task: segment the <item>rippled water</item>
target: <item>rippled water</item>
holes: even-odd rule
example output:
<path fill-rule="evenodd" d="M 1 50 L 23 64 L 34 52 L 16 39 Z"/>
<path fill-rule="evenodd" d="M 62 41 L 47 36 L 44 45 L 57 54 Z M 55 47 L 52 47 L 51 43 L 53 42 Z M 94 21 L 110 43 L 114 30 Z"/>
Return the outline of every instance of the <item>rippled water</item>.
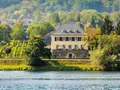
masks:
<path fill-rule="evenodd" d="M 15 72 L 17 71 L 12 72 L 8 71 L 9 72 L 3 71 L 1 71 L 0 74 L 0 90 L 120 90 L 120 73 L 118 72 L 19 72 L 21 71 Z"/>

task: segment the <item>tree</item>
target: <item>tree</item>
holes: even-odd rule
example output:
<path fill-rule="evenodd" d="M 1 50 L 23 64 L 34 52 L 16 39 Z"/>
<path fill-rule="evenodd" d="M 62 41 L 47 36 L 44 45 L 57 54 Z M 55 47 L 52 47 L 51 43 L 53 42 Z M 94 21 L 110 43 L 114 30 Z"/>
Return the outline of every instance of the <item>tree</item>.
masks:
<path fill-rule="evenodd" d="M 110 19 L 109 16 L 106 16 L 103 23 L 101 27 L 101 33 L 103 34 L 107 34 L 108 35 L 113 31 L 114 31 L 113 23 Z"/>
<path fill-rule="evenodd" d="M 27 60 L 27 64 L 33 66 L 37 66 L 41 65 L 41 64 L 42 60 L 41 62 L 42 59 L 40 58 L 44 56 L 44 51 L 45 51 L 44 47 L 45 45 L 41 36 L 35 36 L 37 37 L 32 37 L 29 41 L 27 49 L 25 51 L 25 59 Z"/>
<path fill-rule="evenodd" d="M 60 23 L 60 19 L 59 14 L 55 12 L 56 13 L 51 13 L 49 16 L 48 14 L 47 21 L 50 22 L 55 28 L 57 24 Z"/>
<path fill-rule="evenodd" d="M 50 19 L 52 23 L 56 23 L 56 24 L 60 22 L 59 14 L 57 13 L 53 13 L 50 15 Z"/>
<path fill-rule="evenodd" d="M 120 58 L 120 54 L 119 56 L 120 50 L 120 36 L 112 35 L 102 35 L 99 39 L 98 45 L 96 49 L 95 50 L 90 52 L 91 55 L 90 58 L 92 60 L 92 64 L 97 68 L 105 70 L 115 70 L 117 69 L 119 70 L 120 68 L 118 69 L 119 65 L 119 63 L 117 63 L 117 59 L 118 61 Z"/>
<path fill-rule="evenodd" d="M 72 22 L 77 22 L 78 16 L 78 14 L 74 12 L 68 12 L 64 21 L 67 23 Z"/>
<path fill-rule="evenodd" d="M 100 25 L 102 20 L 102 15 L 98 12 L 95 10 L 82 10 L 84 11 L 80 12 L 81 18 L 81 22 L 84 24 L 88 24 L 89 23 L 93 25 L 95 27 L 97 25 L 101 26 Z"/>
<path fill-rule="evenodd" d="M 78 14 L 77 18 L 77 22 L 80 22 L 80 14 Z"/>
<path fill-rule="evenodd" d="M 50 50 L 51 49 L 47 49 L 46 47 L 44 54 L 44 57 L 47 58 L 51 59 L 52 54 Z"/>
<path fill-rule="evenodd" d="M 93 51 L 97 48 L 99 44 L 99 40 L 100 36 L 101 33 L 99 28 L 94 28 L 88 27 L 87 29 L 86 27 L 87 36 L 87 40 L 88 38 L 87 42 L 88 40 L 89 50 L 93 50 Z"/>
<path fill-rule="evenodd" d="M 92 17 L 91 21 L 91 25 L 95 28 L 96 27 L 96 23 L 94 17 Z"/>
<path fill-rule="evenodd" d="M 120 12 L 114 12 L 110 14 L 111 20 L 114 22 L 119 22 L 120 20 Z"/>
<path fill-rule="evenodd" d="M 120 21 L 119 21 L 116 28 L 116 32 L 119 36 L 120 34 Z"/>
<path fill-rule="evenodd" d="M 4 23 L 0 24 L 0 41 L 9 41 L 10 39 L 10 37 L 11 29 L 7 23 Z"/>
<path fill-rule="evenodd" d="M 85 26 L 80 22 L 76 22 L 76 24 L 78 24 L 84 31 Z"/>
<path fill-rule="evenodd" d="M 28 29 L 29 38 L 31 38 L 33 36 L 37 35 L 41 35 L 43 37 L 48 33 L 54 30 L 54 27 L 48 22 L 42 22 L 42 23 L 34 25 L 29 26 Z"/>
<path fill-rule="evenodd" d="M 26 30 L 23 25 L 21 21 L 17 21 L 13 26 L 11 35 L 12 39 L 17 40 L 25 40 L 27 35 Z"/>

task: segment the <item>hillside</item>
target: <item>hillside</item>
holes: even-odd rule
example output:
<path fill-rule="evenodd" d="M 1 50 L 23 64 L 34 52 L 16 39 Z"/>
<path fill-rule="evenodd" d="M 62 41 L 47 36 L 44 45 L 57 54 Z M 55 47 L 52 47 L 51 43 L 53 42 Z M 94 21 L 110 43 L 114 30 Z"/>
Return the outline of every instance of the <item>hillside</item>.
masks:
<path fill-rule="evenodd" d="M 120 5 L 120 1 L 118 0 L 51 0 L 53 1 L 49 0 L 0 0 L 0 19 L 10 18 L 14 18 L 19 19 L 28 17 L 32 18 L 42 15 L 44 13 L 52 12 L 57 11 L 65 11 L 69 12 L 67 11 L 72 11 L 79 12 L 86 9 L 93 9 L 99 12 L 109 12 L 118 11 L 120 10 L 119 3 Z"/>
<path fill-rule="evenodd" d="M 51 0 L 53 1 L 47 0 L 0 0 L 0 8 L 6 8 L 10 6 L 12 6 L 16 5 L 16 6 L 16 8 L 20 6 L 21 7 L 27 8 L 26 5 L 30 6 L 28 7 L 33 7 L 34 9 L 38 9 L 36 8 L 41 9 L 39 10 L 43 12 L 50 11 L 71 11 L 71 10 L 75 11 L 77 11 L 75 10 L 80 11 L 84 9 L 94 9 L 100 12 L 107 11 L 111 11 L 116 9 L 117 8 L 113 6 L 116 4 L 120 5 L 119 4 L 119 0 L 110 0 L 112 1 L 108 0 Z M 117 9 L 119 10 L 119 6 Z M 17 5 L 15 4 L 19 4 Z M 11 8 L 13 7 L 9 7 Z M 20 7 L 19 9 L 21 9 Z"/>

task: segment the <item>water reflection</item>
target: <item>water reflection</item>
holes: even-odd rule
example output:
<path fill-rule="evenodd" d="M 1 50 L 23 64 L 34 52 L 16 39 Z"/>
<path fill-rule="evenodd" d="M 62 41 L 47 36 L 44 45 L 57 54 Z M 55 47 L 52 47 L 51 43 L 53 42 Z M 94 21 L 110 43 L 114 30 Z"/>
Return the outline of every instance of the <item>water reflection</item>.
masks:
<path fill-rule="evenodd" d="M 0 90 L 120 90 L 120 73 L 118 72 L 111 73 L 109 72 L 0 72 Z"/>

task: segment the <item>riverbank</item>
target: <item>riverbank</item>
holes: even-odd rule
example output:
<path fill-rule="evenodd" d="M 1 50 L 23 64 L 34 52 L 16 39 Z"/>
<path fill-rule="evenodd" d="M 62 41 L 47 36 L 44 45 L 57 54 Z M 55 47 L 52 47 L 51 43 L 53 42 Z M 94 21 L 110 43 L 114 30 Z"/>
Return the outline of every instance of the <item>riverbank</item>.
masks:
<path fill-rule="evenodd" d="M 98 70 L 88 66 L 89 67 L 87 67 L 82 66 L 84 67 L 80 66 L 82 67 L 74 66 L 48 66 L 34 67 L 29 66 L 25 65 L 21 65 L 17 66 L 17 65 L 8 66 L 0 65 L 0 71 L 98 71 Z"/>
<path fill-rule="evenodd" d="M 47 65 L 36 67 L 29 66 L 25 64 L 25 60 L 21 59 L 12 59 L 8 60 L 4 59 L 0 59 L 0 70 L 3 71 L 98 71 L 97 69 L 92 67 L 91 62 L 92 61 L 86 60 L 43 60 L 46 64 Z"/>

